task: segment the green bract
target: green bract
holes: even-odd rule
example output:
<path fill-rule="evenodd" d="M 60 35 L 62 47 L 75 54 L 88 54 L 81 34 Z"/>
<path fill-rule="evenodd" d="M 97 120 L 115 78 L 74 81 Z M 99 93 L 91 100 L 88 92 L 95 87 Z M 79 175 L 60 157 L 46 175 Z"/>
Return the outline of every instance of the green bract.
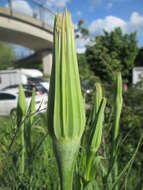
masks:
<path fill-rule="evenodd" d="M 79 148 L 80 142 L 81 137 L 83 133 L 85 125 L 85 113 L 82 95 L 81 92 L 79 76 L 77 61 L 77 57 L 75 48 L 74 37 L 74 27 L 72 23 L 71 16 L 66 10 L 64 15 L 59 14 L 55 17 L 54 32 L 54 43 L 53 62 L 51 78 L 50 85 L 49 97 L 48 106 L 48 127 L 51 135 L 53 139 L 53 143 L 56 157 L 58 162 L 59 169 L 61 181 L 61 189 L 72 190 L 72 179 L 74 164 L 75 159 Z"/>

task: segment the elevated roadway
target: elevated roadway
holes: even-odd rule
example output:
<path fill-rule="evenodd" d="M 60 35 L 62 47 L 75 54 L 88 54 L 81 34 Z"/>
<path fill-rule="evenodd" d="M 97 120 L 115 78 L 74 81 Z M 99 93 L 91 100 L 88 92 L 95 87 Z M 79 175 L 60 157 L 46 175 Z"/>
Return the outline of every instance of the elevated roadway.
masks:
<path fill-rule="evenodd" d="M 44 22 L 18 12 L 9 8 L 1 7 L 0 8 L 0 41 L 17 44 L 26 47 L 35 51 L 36 52 L 40 51 L 42 55 L 43 67 L 45 73 L 50 74 L 52 62 L 52 56 L 53 36 L 53 24 L 44 23 Z M 53 16 L 50 12 L 51 16 L 49 19 L 53 18 L 52 19 L 54 20 L 54 14 Z M 52 22 L 50 19 L 48 23 Z"/>

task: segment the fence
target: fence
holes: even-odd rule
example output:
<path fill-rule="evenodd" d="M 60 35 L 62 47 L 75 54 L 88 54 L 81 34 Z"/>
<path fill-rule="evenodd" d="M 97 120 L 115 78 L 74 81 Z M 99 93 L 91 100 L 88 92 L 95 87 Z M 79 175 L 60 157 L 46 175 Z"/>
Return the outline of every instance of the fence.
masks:
<path fill-rule="evenodd" d="M 0 5 L 1 7 L 5 7 L 10 9 L 11 15 L 12 17 L 12 12 L 15 11 L 22 14 L 26 15 L 41 21 L 43 23 L 51 27 L 53 27 L 54 21 L 54 14 L 47 6 L 42 4 L 39 0 L 0 0 Z"/>

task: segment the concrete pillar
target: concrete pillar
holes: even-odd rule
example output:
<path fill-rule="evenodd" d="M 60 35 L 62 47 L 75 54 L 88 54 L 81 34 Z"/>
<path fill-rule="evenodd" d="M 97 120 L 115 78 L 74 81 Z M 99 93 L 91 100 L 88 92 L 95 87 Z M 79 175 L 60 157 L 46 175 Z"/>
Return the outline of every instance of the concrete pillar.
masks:
<path fill-rule="evenodd" d="M 49 52 L 43 52 L 42 55 L 43 69 L 44 74 L 50 76 L 51 75 L 52 63 L 52 51 L 47 51 Z"/>

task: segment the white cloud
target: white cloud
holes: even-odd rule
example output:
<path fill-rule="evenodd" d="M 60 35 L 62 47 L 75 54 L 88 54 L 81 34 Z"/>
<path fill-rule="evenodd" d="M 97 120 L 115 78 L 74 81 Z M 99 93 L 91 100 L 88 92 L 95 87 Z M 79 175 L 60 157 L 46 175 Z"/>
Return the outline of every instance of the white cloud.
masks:
<path fill-rule="evenodd" d="M 28 3 L 29 2 L 27 2 L 24 0 L 15 0 L 13 1 L 12 2 L 12 8 L 15 10 L 28 15 L 31 16 L 33 15 L 33 11 L 31 7 Z"/>
<path fill-rule="evenodd" d="M 130 31 L 134 31 L 135 30 L 139 32 L 141 32 L 143 29 L 143 15 L 138 14 L 140 13 L 134 12 L 133 12 L 130 18 L 130 20 L 128 24 L 127 22 L 129 32 Z"/>
<path fill-rule="evenodd" d="M 109 32 L 116 28 L 117 27 L 119 27 L 124 28 L 126 24 L 127 23 L 123 20 L 117 17 L 112 16 L 108 16 L 103 19 L 97 19 L 93 21 L 92 22 L 89 26 L 89 30 L 92 36 L 93 35 L 97 35 L 102 33 L 103 31 L 103 29 Z"/>
<path fill-rule="evenodd" d="M 97 19 L 91 22 L 91 24 L 89 26 L 89 30 L 92 36 L 93 35 L 98 35 L 103 33 L 103 30 L 110 32 L 116 28 L 119 27 L 124 31 L 122 32 L 129 33 L 133 31 L 137 31 L 140 32 L 143 28 L 143 16 L 136 12 L 133 12 L 131 15 L 129 20 L 127 21 L 117 17 L 113 16 L 107 16 L 103 19 Z"/>
<path fill-rule="evenodd" d="M 78 37 L 80 38 L 76 39 L 76 48 L 78 53 L 84 53 L 86 48 L 86 46 L 89 42 L 90 41 L 89 38 L 85 39 L 86 38 Z"/>
<path fill-rule="evenodd" d="M 46 3 L 49 8 L 62 8 L 66 6 L 66 4 L 71 0 L 47 0 Z"/>

